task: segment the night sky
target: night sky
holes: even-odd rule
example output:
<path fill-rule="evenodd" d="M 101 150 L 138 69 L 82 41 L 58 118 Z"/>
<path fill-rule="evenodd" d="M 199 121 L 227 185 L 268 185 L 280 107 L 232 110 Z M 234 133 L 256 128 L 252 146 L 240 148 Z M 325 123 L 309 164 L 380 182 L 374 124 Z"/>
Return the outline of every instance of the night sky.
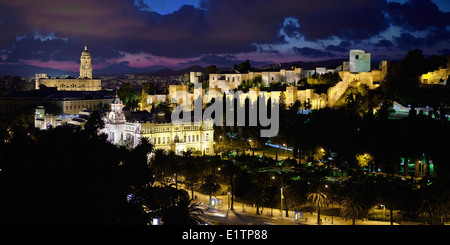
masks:
<path fill-rule="evenodd" d="M 72 71 L 79 70 L 79 57 L 86 43 L 93 58 L 93 70 L 120 63 L 135 67 L 165 66 L 176 69 L 197 65 L 206 66 L 214 63 L 217 67 L 228 66 L 249 59 L 254 66 L 272 63 L 296 61 L 313 61 L 348 57 L 349 49 L 362 49 L 372 54 L 372 60 L 393 60 L 402 58 L 410 49 L 421 48 L 425 55 L 450 54 L 450 0 L 307 0 L 188 0 L 184 1 L 168 0 L 71 0 L 42 0 L 38 1 L 22 0 L 9 1 L 0 0 L 1 19 L 0 24 L 0 64 L 26 64 Z"/>

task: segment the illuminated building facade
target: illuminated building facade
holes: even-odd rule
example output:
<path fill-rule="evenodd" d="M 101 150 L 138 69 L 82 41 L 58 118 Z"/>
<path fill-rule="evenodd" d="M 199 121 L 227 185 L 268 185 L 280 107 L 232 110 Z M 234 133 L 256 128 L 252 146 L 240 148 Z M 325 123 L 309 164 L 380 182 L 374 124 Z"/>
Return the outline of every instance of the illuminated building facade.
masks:
<path fill-rule="evenodd" d="M 70 76 L 65 78 L 50 78 L 47 74 L 43 73 L 37 73 L 35 76 L 35 89 L 40 89 L 46 87 L 56 88 L 61 91 L 98 91 L 102 89 L 100 79 L 93 79 L 92 72 L 91 56 L 86 45 L 80 57 L 80 74 L 78 78 L 71 78 Z"/>
<path fill-rule="evenodd" d="M 104 119 L 105 123 L 105 128 L 101 131 L 106 134 L 109 142 L 118 145 L 124 145 L 130 147 L 134 147 L 138 145 L 142 138 L 146 138 L 153 144 L 155 149 L 162 149 L 168 151 L 173 151 L 177 154 L 184 152 L 190 151 L 194 153 L 210 155 L 214 153 L 214 134 L 213 121 L 209 120 L 194 122 L 184 124 L 170 121 L 170 114 L 160 113 L 151 114 L 146 112 L 131 112 L 123 109 L 123 104 L 117 97 L 111 105 L 111 110 Z"/>

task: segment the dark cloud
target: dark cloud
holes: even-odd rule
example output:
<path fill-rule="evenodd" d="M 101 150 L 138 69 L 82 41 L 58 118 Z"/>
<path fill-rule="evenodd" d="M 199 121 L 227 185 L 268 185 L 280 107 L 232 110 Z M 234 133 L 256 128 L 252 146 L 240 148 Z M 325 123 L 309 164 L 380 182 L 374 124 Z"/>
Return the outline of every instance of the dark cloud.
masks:
<path fill-rule="evenodd" d="M 392 20 L 392 23 L 403 27 L 410 31 L 423 30 L 429 29 L 431 27 L 444 27 L 450 25 L 450 13 L 440 11 L 438 7 L 434 3 L 429 0 L 411 0 L 402 4 L 394 2 L 389 3 L 388 10 L 389 15 Z"/>
<path fill-rule="evenodd" d="M 294 46 L 293 51 L 296 53 L 300 55 L 313 58 L 322 57 L 335 57 L 336 55 L 330 52 L 320 50 L 307 47 L 299 48 Z"/>
<path fill-rule="evenodd" d="M 86 44 L 93 57 L 93 61 L 97 63 L 103 63 L 110 59 L 124 57 L 119 52 L 108 46 L 95 43 L 91 45 L 89 43 L 85 43 L 72 39 L 66 39 L 58 38 L 50 34 L 36 33 L 32 33 L 27 35 L 19 37 L 14 44 L 9 50 L 7 57 L 4 61 L 7 62 L 19 62 L 22 60 L 38 60 L 46 62 L 51 60 L 60 61 L 74 61 L 79 62 L 80 55 L 84 48 Z"/>
<path fill-rule="evenodd" d="M 188 65 L 201 63 L 206 65 L 213 64 L 220 67 L 220 66 L 227 67 L 231 67 L 235 64 L 239 64 L 246 61 L 247 60 L 240 60 L 235 57 L 236 56 L 230 55 L 203 55 L 199 60 L 191 61 L 187 62 L 181 65 L 187 64 L 189 64 Z M 251 66 L 255 67 L 263 65 L 266 65 L 270 62 L 258 61 L 251 61 Z"/>
<path fill-rule="evenodd" d="M 272 46 L 273 45 L 269 45 L 266 47 L 259 46 L 258 48 L 258 52 L 261 53 L 268 53 L 277 54 L 281 53 Z"/>
<path fill-rule="evenodd" d="M 346 40 L 342 41 L 341 41 L 339 45 L 340 46 L 349 48 L 347 47 L 350 47 L 352 44 L 348 41 L 344 41 Z"/>
<path fill-rule="evenodd" d="M 431 46 L 437 43 L 441 42 L 445 42 L 450 45 L 450 32 L 445 29 L 447 28 L 431 28 L 428 32 L 428 34 L 426 38 L 428 40 L 427 42 L 428 46 Z"/>
<path fill-rule="evenodd" d="M 14 18 L 27 28 L 48 33 L 54 32 L 57 36 L 94 44 L 101 43 L 113 46 L 118 50 L 134 53 L 147 52 L 157 55 L 173 57 L 191 57 L 207 54 L 246 52 L 256 51 L 255 43 L 282 43 L 283 39 L 278 34 L 282 27 L 287 37 L 297 37 L 301 34 L 310 39 L 325 38 L 332 36 L 347 38 L 364 38 L 376 33 L 387 26 L 382 14 L 383 5 L 381 0 L 357 0 L 352 4 L 346 4 L 333 0 L 319 0 L 312 2 L 289 0 L 282 1 L 270 0 L 261 1 L 257 0 L 215 0 L 203 1 L 200 9 L 186 5 L 171 14 L 163 15 L 149 11 L 141 11 L 134 1 L 106 0 L 89 1 L 81 0 L 72 2 L 55 0 L 35 1 L 18 0 L 8 3 L 8 8 L 13 8 Z M 289 17 L 297 19 L 300 25 L 294 21 L 283 23 Z M 19 33 L 10 33 L 15 37 Z"/>
<path fill-rule="evenodd" d="M 355 1 L 350 4 L 343 3 L 340 1 L 335 1 L 336 5 L 329 4 L 329 7 L 320 8 L 316 11 L 306 13 L 298 17 L 301 25 L 300 30 L 302 34 L 311 39 L 323 39 L 335 36 L 344 39 L 365 39 L 377 34 L 386 29 L 389 25 L 389 24 L 383 13 L 387 6 L 384 0 L 363 0 L 359 1 Z M 315 4 L 320 5 L 320 1 Z M 314 1 L 313 6 L 316 1 Z"/>
<path fill-rule="evenodd" d="M 409 33 L 403 33 L 399 36 L 395 38 L 398 47 L 405 50 L 409 49 L 422 48 L 429 48 L 440 43 L 446 45 L 450 45 L 450 33 L 444 29 L 431 28 L 424 37 L 417 37 Z"/>
<path fill-rule="evenodd" d="M 450 49 L 448 48 L 444 49 L 442 49 L 437 51 L 438 54 L 441 55 L 450 55 Z"/>
<path fill-rule="evenodd" d="M 349 50 L 348 48 L 340 46 L 333 45 L 329 45 L 324 49 L 326 50 L 336 52 L 348 52 Z"/>
<path fill-rule="evenodd" d="M 21 36 L 33 30 L 25 24 L 23 22 L 20 16 L 17 12 L 15 8 L 3 5 L 5 4 L 0 3 L 0 28 L 1 32 L 0 39 L 0 49 L 4 48 L 6 45 L 10 45 L 13 41 L 14 42 L 17 36 Z"/>
<path fill-rule="evenodd" d="M 123 57 L 123 52 L 134 54 L 142 53 L 166 57 L 213 59 L 219 62 L 230 62 L 232 58 L 220 55 L 251 52 L 268 53 L 277 53 L 276 44 L 287 44 L 286 38 L 298 39 L 302 37 L 307 41 L 320 42 L 331 37 L 343 40 L 339 45 L 326 45 L 324 50 L 295 47 L 294 51 L 306 57 L 334 56 L 334 52 L 346 52 L 355 44 L 379 34 L 391 25 L 390 21 L 407 29 L 403 34 L 396 34 L 395 42 L 403 49 L 418 48 L 435 44 L 439 40 L 450 40 L 449 34 L 446 30 L 450 20 L 449 13 L 442 12 L 429 0 L 412 0 L 404 4 L 388 3 L 384 0 L 354 0 L 350 1 L 322 0 L 309 1 L 287 0 L 208 0 L 202 1 L 199 8 L 187 5 L 172 13 L 163 15 L 150 11 L 143 1 L 125 0 L 82 0 L 72 1 L 50 0 L 40 1 L 17 0 L 0 3 L 0 31 L 0 50 L 7 55 L 9 61 L 16 61 L 21 59 L 60 60 L 77 60 L 84 43 L 87 43 L 95 59 L 99 62 L 105 62 L 112 59 Z M 429 31 L 428 37 L 416 37 L 408 33 L 413 30 L 424 30 Z M 55 34 L 53 39 L 44 39 L 35 38 L 36 31 L 44 35 Z M 376 47 L 390 47 L 389 40 L 382 40 L 375 44 Z M 424 38 L 435 38 L 425 43 Z"/>
<path fill-rule="evenodd" d="M 383 39 L 384 40 L 381 40 L 374 44 L 375 47 L 392 48 L 393 47 L 393 43 L 391 41 Z"/>
<path fill-rule="evenodd" d="M 427 43 L 427 39 L 423 38 L 419 38 L 412 35 L 408 33 L 402 33 L 400 36 L 395 38 L 395 40 L 397 43 L 398 48 L 405 49 L 403 50 L 408 50 L 416 47 L 425 46 Z"/>

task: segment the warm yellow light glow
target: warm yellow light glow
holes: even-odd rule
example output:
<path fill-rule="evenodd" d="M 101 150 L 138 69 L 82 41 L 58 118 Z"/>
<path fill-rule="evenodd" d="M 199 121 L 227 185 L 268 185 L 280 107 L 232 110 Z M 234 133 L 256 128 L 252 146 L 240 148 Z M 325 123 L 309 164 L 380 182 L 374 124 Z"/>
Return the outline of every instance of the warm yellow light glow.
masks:
<path fill-rule="evenodd" d="M 363 154 L 357 154 L 356 156 L 356 160 L 357 160 L 360 167 L 363 168 L 368 167 L 370 163 L 371 164 L 374 159 L 374 158 L 371 154 L 365 153 Z"/>

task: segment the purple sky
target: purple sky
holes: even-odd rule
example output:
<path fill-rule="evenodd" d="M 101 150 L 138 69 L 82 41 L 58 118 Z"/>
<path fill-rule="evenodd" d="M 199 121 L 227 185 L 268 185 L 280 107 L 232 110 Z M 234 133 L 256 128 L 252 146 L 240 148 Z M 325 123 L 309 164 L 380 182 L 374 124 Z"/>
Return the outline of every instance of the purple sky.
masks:
<path fill-rule="evenodd" d="M 186 1 L 168 0 L 151 1 L 147 0 L 43 0 L 39 1 L 19 0 L 12 1 L 0 0 L 1 19 L 0 24 L 0 64 L 28 64 L 72 71 L 79 70 L 79 58 L 85 42 L 93 57 L 94 70 L 122 62 L 133 67 L 165 66 L 178 69 L 194 65 L 206 66 L 212 64 L 219 66 L 228 66 L 250 59 L 253 65 L 282 62 L 320 60 L 348 57 L 349 49 L 362 49 L 372 53 L 372 59 L 400 59 L 411 49 L 423 49 L 425 55 L 438 54 L 450 54 L 450 5 L 448 0 L 345 0 L 341 1 L 331 0 L 190 0 Z"/>

